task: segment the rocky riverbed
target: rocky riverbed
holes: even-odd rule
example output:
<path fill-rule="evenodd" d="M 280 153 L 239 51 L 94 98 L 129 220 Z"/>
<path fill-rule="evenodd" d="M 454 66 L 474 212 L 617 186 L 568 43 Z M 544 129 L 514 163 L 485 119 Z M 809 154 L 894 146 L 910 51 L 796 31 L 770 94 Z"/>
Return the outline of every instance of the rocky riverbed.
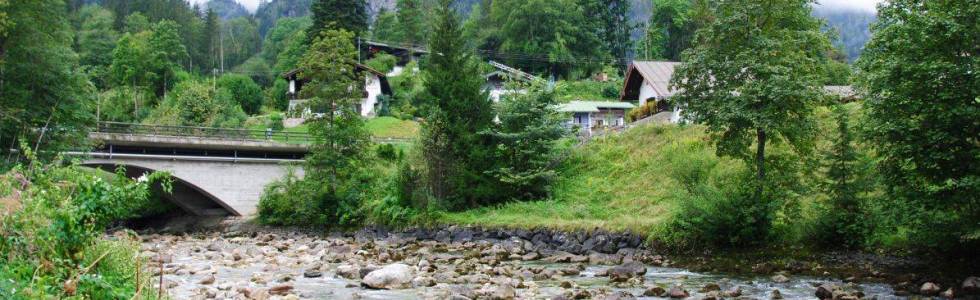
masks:
<path fill-rule="evenodd" d="M 165 292 L 175 299 L 550 299 L 651 299 L 659 298 L 726 299 L 808 299 L 819 298 L 849 299 L 868 298 L 889 299 L 897 297 L 889 285 L 878 283 L 845 283 L 828 279 L 780 274 L 769 276 L 731 276 L 697 273 L 673 266 L 669 258 L 638 247 L 639 241 L 630 235 L 571 236 L 577 243 L 562 241 L 562 236 L 539 237 L 536 233 L 493 234 L 444 230 L 433 232 L 392 233 L 364 230 L 356 234 L 323 236 L 291 232 L 267 233 L 258 232 L 240 233 L 143 234 L 143 255 L 158 263 L 149 267 L 157 277 L 162 269 Z"/>

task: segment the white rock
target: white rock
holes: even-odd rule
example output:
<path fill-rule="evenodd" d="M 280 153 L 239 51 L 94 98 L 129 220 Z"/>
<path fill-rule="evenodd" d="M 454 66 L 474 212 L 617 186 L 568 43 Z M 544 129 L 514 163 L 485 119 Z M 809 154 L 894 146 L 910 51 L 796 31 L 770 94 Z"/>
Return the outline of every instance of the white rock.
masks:
<path fill-rule="evenodd" d="M 368 287 L 378 289 L 398 289 L 409 288 L 414 277 L 413 274 L 412 268 L 407 265 L 398 263 L 400 264 L 392 264 L 371 272 L 366 275 L 362 280 L 362 284 Z"/>

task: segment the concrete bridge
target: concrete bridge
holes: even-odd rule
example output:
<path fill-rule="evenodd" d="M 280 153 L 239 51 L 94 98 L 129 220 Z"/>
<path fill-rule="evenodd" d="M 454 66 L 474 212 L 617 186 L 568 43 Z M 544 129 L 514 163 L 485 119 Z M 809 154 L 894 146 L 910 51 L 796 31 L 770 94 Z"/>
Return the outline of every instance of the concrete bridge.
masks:
<path fill-rule="evenodd" d="M 92 152 L 74 152 L 69 154 L 83 156 L 82 165 L 114 172 L 117 167 L 125 167 L 127 177 L 136 178 L 153 171 L 167 171 L 173 176 L 172 193 L 165 193 L 157 187 L 164 197 L 189 213 L 200 216 L 231 215 L 239 216 L 254 214 L 265 186 L 292 173 L 300 178 L 304 175 L 301 166 L 303 157 L 308 153 L 309 136 L 305 134 L 229 129 L 174 126 L 156 126 L 116 123 L 100 123 L 97 129 L 90 133 L 90 138 L 98 144 Z"/>

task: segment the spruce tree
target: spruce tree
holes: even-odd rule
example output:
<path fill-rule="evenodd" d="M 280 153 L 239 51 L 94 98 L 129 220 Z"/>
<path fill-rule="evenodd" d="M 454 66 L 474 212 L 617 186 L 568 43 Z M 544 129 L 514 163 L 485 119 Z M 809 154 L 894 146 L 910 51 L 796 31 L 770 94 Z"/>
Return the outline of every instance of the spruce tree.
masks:
<path fill-rule="evenodd" d="M 312 15 L 312 25 L 307 31 L 307 43 L 311 45 L 315 38 L 319 37 L 320 30 L 342 29 L 352 33 L 355 38 L 367 31 L 368 27 L 368 20 L 367 5 L 365 0 L 316 0 L 310 7 Z"/>
<path fill-rule="evenodd" d="M 499 104 L 499 122 L 494 131 L 493 135 L 497 143 L 495 155 L 496 168 L 491 172 L 501 183 L 499 200 L 534 200 L 546 197 L 552 182 L 557 178 L 556 163 L 559 159 L 558 141 L 569 132 L 563 125 L 567 118 L 557 111 L 558 102 L 554 90 L 537 85 L 529 88 L 529 92 L 505 98 Z"/>
<path fill-rule="evenodd" d="M 492 102 L 483 87 L 484 81 L 474 60 L 462 36 L 462 28 L 449 0 L 442 0 L 436 11 L 436 23 L 429 49 L 432 54 L 424 75 L 426 95 L 433 103 L 428 119 L 423 125 L 422 149 L 427 165 L 427 181 L 434 197 L 442 201 L 450 208 L 462 208 L 490 202 L 494 195 L 493 179 L 485 174 L 492 166 L 491 157 L 493 149 L 489 136 L 485 135 L 493 121 Z"/>
<path fill-rule="evenodd" d="M 826 168 L 824 173 L 827 180 L 823 186 L 829 198 L 829 206 L 825 216 L 822 221 L 821 234 L 825 236 L 820 240 L 831 246 L 838 246 L 842 245 L 850 247 L 857 246 L 861 239 L 862 234 L 860 225 L 858 221 L 860 204 L 857 178 L 859 174 L 857 163 L 858 156 L 853 144 L 853 135 L 850 126 L 848 111 L 843 105 L 836 105 L 833 112 L 837 127 L 836 137 L 832 139 L 834 143 L 825 155 Z"/>
<path fill-rule="evenodd" d="M 369 137 L 363 126 L 363 121 L 355 109 L 360 100 L 362 91 L 361 80 L 355 69 L 356 51 L 351 41 L 353 34 L 342 30 L 328 30 L 321 32 L 299 63 L 301 77 L 309 80 L 300 91 L 304 98 L 311 99 L 310 108 L 316 112 L 322 112 L 323 116 L 310 120 L 310 132 L 315 138 L 310 155 L 307 158 L 307 178 L 323 182 L 332 195 L 343 182 L 352 176 L 369 143 Z"/>

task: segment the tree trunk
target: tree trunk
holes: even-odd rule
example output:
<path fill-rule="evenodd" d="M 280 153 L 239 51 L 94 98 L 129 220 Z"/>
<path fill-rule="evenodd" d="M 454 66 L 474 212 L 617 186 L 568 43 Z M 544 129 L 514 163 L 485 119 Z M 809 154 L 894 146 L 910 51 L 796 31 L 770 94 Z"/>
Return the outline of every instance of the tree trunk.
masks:
<path fill-rule="evenodd" d="M 767 138 L 766 131 L 761 128 L 757 128 L 757 152 L 756 156 L 757 178 L 755 196 L 758 201 L 762 202 L 765 174 L 765 146 Z"/>

